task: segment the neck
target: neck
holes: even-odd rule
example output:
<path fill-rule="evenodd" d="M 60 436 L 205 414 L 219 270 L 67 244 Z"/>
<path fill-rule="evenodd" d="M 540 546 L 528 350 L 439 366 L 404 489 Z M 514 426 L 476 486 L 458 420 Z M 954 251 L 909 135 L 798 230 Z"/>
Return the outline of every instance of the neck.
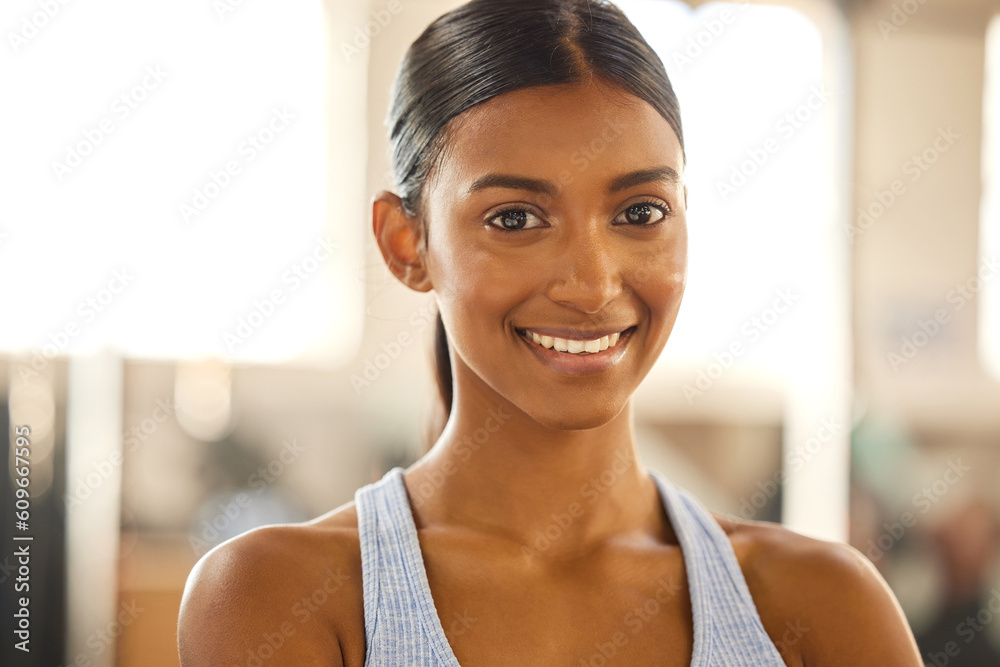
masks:
<path fill-rule="evenodd" d="M 571 430 L 546 427 L 498 395 L 477 394 L 472 400 L 455 400 L 455 409 L 435 446 L 405 473 L 417 526 L 469 530 L 521 544 L 522 551 L 546 558 L 564 558 L 587 553 L 612 539 L 673 539 L 655 484 L 637 457 L 631 401 L 614 418 L 597 428 Z"/>

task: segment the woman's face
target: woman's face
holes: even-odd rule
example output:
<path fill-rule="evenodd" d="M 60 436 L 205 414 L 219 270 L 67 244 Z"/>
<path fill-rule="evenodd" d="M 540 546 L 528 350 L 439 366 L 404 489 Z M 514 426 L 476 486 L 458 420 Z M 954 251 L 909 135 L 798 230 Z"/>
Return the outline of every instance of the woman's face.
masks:
<path fill-rule="evenodd" d="M 686 280 L 686 196 L 681 145 L 667 121 L 645 101 L 596 82 L 589 85 L 533 87 L 503 94 L 467 111 L 450 124 L 446 151 L 423 191 L 428 240 L 424 262 L 452 345 L 453 370 L 460 399 L 472 391 L 495 406 L 498 394 L 543 425 L 566 429 L 592 428 L 608 422 L 621 411 L 664 347 L 679 309 Z"/>

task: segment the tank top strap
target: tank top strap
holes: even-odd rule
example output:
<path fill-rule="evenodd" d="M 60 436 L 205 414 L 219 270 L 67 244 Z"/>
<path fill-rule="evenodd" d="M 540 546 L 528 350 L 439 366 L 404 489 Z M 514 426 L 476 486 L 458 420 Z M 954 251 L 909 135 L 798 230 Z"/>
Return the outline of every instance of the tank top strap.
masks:
<path fill-rule="evenodd" d="M 670 519 L 681 547 L 690 591 L 695 638 L 691 667 L 715 665 L 744 664 L 781 667 L 785 662 L 766 632 L 728 537 L 706 508 L 687 490 L 677 486 L 656 470 L 650 469 L 650 473 L 660 490 Z"/>
<path fill-rule="evenodd" d="M 403 480 L 404 468 L 397 466 L 388 471 L 380 480 L 359 488 L 355 493 L 362 567 L 365 630 L 367 646 L 365 667 L 411 664 L 417 667 L 460 667 L 447 641 L 431 595 L 409 499 Z"/>

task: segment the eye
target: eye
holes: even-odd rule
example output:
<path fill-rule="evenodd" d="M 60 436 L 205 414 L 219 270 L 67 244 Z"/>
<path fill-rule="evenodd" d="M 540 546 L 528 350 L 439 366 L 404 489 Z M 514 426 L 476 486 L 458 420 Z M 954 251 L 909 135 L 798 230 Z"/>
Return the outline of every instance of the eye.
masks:
<path fill-rule="evenodd" d="M 493 215 L 487 220 L 487 224 L 503 231 L 517 231 L 537 228 L 545 225 L 538 224 L 529 226 L 529 218 L 534 218 L 538 221 L 538 217 L 525 208 L 512 207 L 500 211 Z M 496 225 L 494 221 L 499 221 Z"/>
<path fill-rule="evenodd" d="M 669 205 L 654 201 L 643 201 L 632 204 L 620 214 L 616 221 L 620 221 L 623 224 L 633 226 L 653 226 L 659 223 L 670 215 L 671 211 Z M 659 217 L 654 217 L 658 214 Z"/>

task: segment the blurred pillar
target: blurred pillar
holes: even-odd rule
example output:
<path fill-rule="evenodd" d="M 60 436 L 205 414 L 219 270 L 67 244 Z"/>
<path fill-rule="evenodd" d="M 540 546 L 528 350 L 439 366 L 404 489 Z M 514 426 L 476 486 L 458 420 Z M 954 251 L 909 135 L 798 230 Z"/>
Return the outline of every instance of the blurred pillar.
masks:
<path fill-rule="evenodd" d="M 783 455 L 782 524 L 794 531 L 821 539 L 846 541 L 848 536 L 852 375 L 851 313 L 851 245 L 844 231 L 850 224 L 851 210 L 847 197 L 834 196 L 823 220 L 814 221 L 816 232 L 799 251 L 801 257 L 809 257 L 813 267 L 804 285 L 808 295 L 797 314 L 806 322 L 799 333 L 808 342 L 810 353 L 807 359 L 795 359 L 787 372 L 787 396 L 783 435 Z M 823 116 L 825 142 L 829 142 L 827 154 L 834 156 L 829 167 L 835 193 L 850 193 L 854 110 L 852 40 L 847 18 L 831 3 L 815 3 L 800 7 L 821 28 L 824 43 L 823 86 L 832 92 L 831 103 L 837 112 Z"/>
<path fill-rule="evenodd" d="M 67 436 L 66 457 L 68 501 L 66 511 L 67 585 L 67 633 L 66 664 L 75 665 L 78 656 L 86 656 L 89 667 L 110 667 L 115 664 L 115 642 L 106 642 L 104 636 L 115 637 L 118 607 L 118 558 L 120 527 L 123 404 L 123 361 L 108 351 L 92 356 L 70 357 L 67 376 Z"/>

